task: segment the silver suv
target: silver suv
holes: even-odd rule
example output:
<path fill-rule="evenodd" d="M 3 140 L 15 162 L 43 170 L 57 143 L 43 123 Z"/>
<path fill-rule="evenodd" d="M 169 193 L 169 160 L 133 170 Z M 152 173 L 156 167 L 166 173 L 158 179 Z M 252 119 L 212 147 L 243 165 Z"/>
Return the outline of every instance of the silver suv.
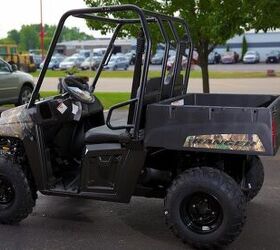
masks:
<path fill-rule="evenodd" d="M 15 65 L 11 65 L 4 61 L 5 60 L 0 59 L 0 104 L 11 104 L 20 105 L 24 104 L 28 102 L 31 96 L 34 87 L 34 83 L 32 75 L 17 70 L 17 68 Z"/>

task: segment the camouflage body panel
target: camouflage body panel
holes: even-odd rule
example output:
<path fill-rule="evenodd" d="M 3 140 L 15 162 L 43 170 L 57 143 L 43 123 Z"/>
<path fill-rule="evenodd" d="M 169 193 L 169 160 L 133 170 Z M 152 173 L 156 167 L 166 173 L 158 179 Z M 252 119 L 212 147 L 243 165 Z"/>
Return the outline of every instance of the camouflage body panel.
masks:
<path fill-rule="evenodd" d="M 186 147 L 191 148 L 214 149 L 237 151 L 246 151 L 265 152 L 265 148 L 264 148 L 263 144 L 258 135 L 254 134 L 253 135 L 245 134 L 214 134 L 210 135 L 206 135 L 190 136 L 187 137 L 183 146 Z"/>
<path fill-rule="evenodd" d="M 23 105 L 18 107 L 7 110 L 3 112 L 2 113 L 0 119 L 0 137 L 15 137 L 20 139 L 23 140 L 26 135 L 30 135 L 34 124 L 30 116 L 29 111 L 26 107 L 26 105 Z"/>

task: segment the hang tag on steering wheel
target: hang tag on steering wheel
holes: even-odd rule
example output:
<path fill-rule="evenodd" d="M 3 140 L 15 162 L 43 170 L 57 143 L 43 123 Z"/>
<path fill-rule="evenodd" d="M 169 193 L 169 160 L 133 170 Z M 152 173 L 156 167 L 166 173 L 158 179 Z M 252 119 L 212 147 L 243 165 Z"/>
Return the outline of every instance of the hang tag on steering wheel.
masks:
<path fill-rule="evenodd" d="M 67 110 L 67 107 L 63 102 L 61 103 L 57 106 L 57 110 L 62 114 Z"/>

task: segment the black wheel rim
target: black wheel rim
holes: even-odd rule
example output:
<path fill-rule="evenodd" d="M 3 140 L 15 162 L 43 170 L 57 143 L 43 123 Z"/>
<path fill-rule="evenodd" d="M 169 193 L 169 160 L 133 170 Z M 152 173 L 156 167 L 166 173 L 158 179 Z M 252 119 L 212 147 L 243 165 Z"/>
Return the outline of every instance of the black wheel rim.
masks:
<path fill-rule="evenodd" d="M 180 214 L 182 220 L 189 230 L 199 234 L 206 234 L 211 233 L 218 229 L 222 222 L 223 218 L 223 214 L 221 206 L 218 201 L 215 197 L 207 193 L 198 192 L 191 195 L 187 197 L 185 197 L 180 206 Z"/>
<path fill-rule="evenodd" d="M 13 203 L 15 196 L 15 191 L 13 186 L 9 180 L 3 176 L 0 175 L 0 209 L 4 209 L 8 207 Z"/>

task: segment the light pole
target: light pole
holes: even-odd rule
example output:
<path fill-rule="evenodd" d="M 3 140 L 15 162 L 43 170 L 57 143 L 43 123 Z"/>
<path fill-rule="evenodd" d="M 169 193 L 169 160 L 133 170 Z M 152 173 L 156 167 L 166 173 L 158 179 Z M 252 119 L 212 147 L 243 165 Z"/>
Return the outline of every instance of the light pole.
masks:
<path fill-rule="evenodd" d="M 43 11 L 42 11 L 43 9 L 42 0 L 40 0 L 40 14 L 41 18 L 40 29 L 40 45 L 42 57 L 42 61 L 44 58 L 44 33 L 43 18 Z"/>

